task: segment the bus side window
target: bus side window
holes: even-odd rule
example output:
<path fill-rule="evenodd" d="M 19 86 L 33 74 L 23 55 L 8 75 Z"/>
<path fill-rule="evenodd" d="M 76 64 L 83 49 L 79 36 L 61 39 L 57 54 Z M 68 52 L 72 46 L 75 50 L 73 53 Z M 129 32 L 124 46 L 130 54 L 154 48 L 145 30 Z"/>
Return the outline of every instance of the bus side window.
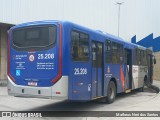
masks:
<path fill-rule="evenodd" d="M 72 54 L 73 58 L 77 59 L 78 57 L 78 47 L 77 46 L 73 46 L 73 52 L 72 50 L 73 53 Z"/>
<path fill-rule="evenodd" d="M 147 66 L 147 51 L 144 51 L 144 55 L 145 55 L 144 59 L 145 63 L 145 66 Z"/>
<path fill-rule="evenodd" d="M 112 42 L 112 62 L 116 64 L 117 62 L 117 50 L 118 52 L 117 44 L 114 42 Z"/>
<path fill-rule="evenodd" d="M 96 59 L 96 48 L 95 44 L 92 44 L 92 60 L 95 61 Z"/>
<path fill-rule="evenodd" d="M 120 64 L 124 63 L 123 54 L 123 45 L 115 42 L 110 42 L 112 41 L 108 40 L 106 42 L 106 63 L 109 63 Z"/>
<path fill-rule="evenodd" d="M 138 54 L 139 60 L 138 64 L 140 65 L 141 63 L 141 52 L 142 51 L 138 50 Z"/>
<path fill-rule="evenodd" d="M 138 65 L 138 59 L 139 61 L 138 54 L 138 49 L 136 47 L 134 50 L 134 65 Z"/>
<path fill-rule="evenodd" d="M 112 42 L 110 40 L 106 40 L 106 63 L 112 63 Z"/>
<path fill-rule="evenodd" d="M 112 42 L 112 63 L 118 64 L 122 64 L 123 62 L 123 45 L 115 42 Z"/>
<path fill-rule="evenodd" d="M 72 56 L 72 60 L 75 61 L 89 61 L 89 35 L 85 33 L 81 33 L 83 32 L 73 30 L 71 33 L 71 45 L 72 49 L 71 47 L 72 52 L 71 50 Z"/>
<path fill-rule="evenodd" d="M 96 58 L 96 47 L 95 43 L 92 43 L 92 65 L 93 67 L 97 67 Z"/>
<path fill-rule="evenodd" d="M 124 63 L 123 56 L 123 45 L 122 44 L 118 44 L 118 53 L 117 51 L 118 57 L 117 55 L 118 59 L 117 57 L 118 61 L 119 64 L 122 63 L 120 64 Z"/>

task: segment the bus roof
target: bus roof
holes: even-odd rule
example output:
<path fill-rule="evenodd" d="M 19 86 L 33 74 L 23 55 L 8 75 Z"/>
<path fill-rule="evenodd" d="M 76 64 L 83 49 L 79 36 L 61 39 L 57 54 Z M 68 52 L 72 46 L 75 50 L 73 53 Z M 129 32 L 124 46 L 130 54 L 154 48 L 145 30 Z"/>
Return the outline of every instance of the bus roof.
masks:
<path fill-rule="evenodd" d="M 146 50 L 146 48 L 142 46 L 132 43 L 129 42 L 121 38 L 110 34 L 99 30 L 95 30 L 79 25 L 69 21 L 59 20 L 45 20 L 41 21 L 38 21 L 30 22 L 19 24 L 10 28 L 11 30 L 14 29 L 27 26 L 35 25 L 44 24 L 42 25 L 46 24 L 50 24 L 48 23 L 52 24 L 55 23 L 68 24 L 73 25 L 86 30 L 89 31 L 90 31 L 97 34 L 104 36 L 109 39 L 114 40 L 121 43 L 125 43 L 126 46 L 134 47 L 135 48 L 139 48 L 145 50 Z"/>

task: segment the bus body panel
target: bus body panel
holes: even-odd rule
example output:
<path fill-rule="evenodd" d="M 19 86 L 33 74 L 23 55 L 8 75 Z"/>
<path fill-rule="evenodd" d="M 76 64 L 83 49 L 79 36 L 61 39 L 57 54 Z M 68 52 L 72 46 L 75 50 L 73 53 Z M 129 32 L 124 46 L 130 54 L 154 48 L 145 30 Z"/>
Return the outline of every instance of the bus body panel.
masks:
<path fill-rule="evenodd" d="M 133 65 L 133 84 L 132 89 L 135 89 L 143 87 L 144 83 L 144 77 L 147 76 L 147 72 L 148 68 L 147 66 L 141 66 Z"/>
<path fill-rule="evenodd" d="M 20 85 L 15 84 L 8 76 L 8 94 L 12 96 L 30 97 L 46 98 L 55 99 L 68 100 L 68 76 L 62 76 L 62 78 L 56 83 L 51 87 L 50 86 L 48 87 L 35 87 Z"/>
<path fill-rule="evenodd" d="M 90 65 L 86 63 L 87 64 L 83 64 L 83 65 L 78 63 L 74 63 L 74 64 L 71 65 L 73 66 L 70 66 L 71 75 L 69 80 L 72 81 L 72 94 L 71 92 L 72 96 L 72 100 L 90 100 L 91 88 L 91 83 L 90 79 L 91 80 L 90 76 L 91 72 L 90 69 Z M 87 73 L 82 73 L 84 69 L 87 70 Z"/>
<path fill-rule="evenodd" d="M 77 101 L 87 101 L 101 97 L 106 97 L 107 95 L 108 85 L 111 80 L 115 79 L 116 85 L 117 93 L 125 92 L 125 90 L 130 89 L 134 89 L 139 88 L 143 86 L 143 78 L 147 73 L 147 67 L 143 66 L 137 66 L 139 67 L 134 66 L 134 49 L 137 48 L 141 48 L 141 47 L 122 41 L 122 39 L 114 37 L 114 36 L 100 32 L 92 30 L 69 22 L 53 21 L 47 22 L 40 22 L 24 24 L 13 27 L 10 32 L 15 29 L 19 27 L 31 26 L 38 25 L 57 25 L 57 34 L 56 42 L 55 46 L 47 50 L 39 51 L 30 51 L 24 52 L 16 51 L 12 46 L 10 41 L 9 47 L 10 51 L 10 72 L 11 76 L 15 79 L 15 83 L 9 78 L 8 91 L 10 95 L 19 96 L 42 97 L 46 98 L 61 99 Z M 85 33 L 89 35 L 89 52 L 90 56 L 89 60 L 84 62 L 82 61 L 76 61 L 72 60 L 71 47 L 71 34 L 72 30 L 76 30 Z M 123 45 L 124 53 L 126 49 L 130 51 L 132 68 L 132 76 L 129 75 L 129 69 L 128 65 L 124 63 L 120 64 L 110 64 L 106 63 L 106 39 L 119 43 Z M 93 67 L 93 60 L 92 62 L 93 57 L 92 44 L 93 42 L 102 44 L 103 49 L 102 56 L 102 67 Z M 51 65 L 54 65 L 54 69 L 44 70 L 37 70 L 38 63 L 51 63 Z M 59 73 L 60 56 L 59 56 L 61 49 L 62 51 L 62 77 L 60 78 L 54 83 L 53 80 Z M 38 55 L 42 54 L 54 54 L 54 59 L 38 59 Z M 26 56 L 17 59 L 15 55 Z M 138 73 L 143 73 L 140 75 L 134 72 L 136 67 L 137 71 L 138 69 Z M 28 58 L 32 55 L 34 55 L 34 59 L 32 62 L 32 57 Z M 35 82 L 38 83 L 35 85 L 31 85 Z M 62 27 L 62 31 L 60 31 L 60 26 Z M 60 44 L 61 42 L 62 48 L 60 49 Z M 39 90 L 41 90 L 41 95 L 39 94 Z M 130 83 L 131 81 L 132 85 L 130 88 Z M 133 77 L 132 81 L 129 79 Z M 17 63 L 21 61 L 23 63 Z M 21 65 L 23 67 L 17 67 Z M 23 69 L 16 69 L 21 68 Z M 59 40 L 62 39 L 62 41 Z"/>
<path fill-rule="evenodd" d="M 120 67 L 123 66 L 124 68 L 124 65 L 122 65 L 116 64 L 118 65 L 114 64 L 106 64 L 105 67 L 105 76 L 107 80 L 107 86 L 109 82 L 113 77 L 116 81 L 117 85 L 117 93 L 119 93 L 124 92 L 123 85 L 122 87 L 123 82 L 120 78 Z M 125 77 L 125 74 L 124 75 Z"/>
<path fill-rule="evenodd" d="M 10 75 L 15 79 L 15 83 L 18 85 L 23 85 L 28 86 L 26 85 L 33 86 L 44 87 L 51 86 L 54 84 L 50 81 L 52 81 L 58 73 L 58 70 L 61 68 L 58 68 L 59 60 L 57 59 L 59 56 L 59 29 L 57 29 L 57 33 L 56 44 L 51 48 L 47 50 L 39 51 L 34 51 L 34 49 L 32 49 L 29 51 L 17 51 L 13 48 L 11 47 L 10 50 Z M 22 26 L 20 26 L 24 28 L 28 26 L 26 25 Z M 49 25 L 53 26 L 53 22 L 51 25 L 51 22 Z M 12 42 L 10 42 L 10 47 L 11 45 L 12 47 Z M 12 39 L 9 40 L 12 41 Z M 12 37 L 12 34 L 11 35 Z"/>
<path fill-rule="evenodd" d="M 56 48 L 52 49 L 45 51 L 41 52 L 33 52 L 27 53 L 29 52 L 24 52 L 20 54 L 17 52 L 11 52 L 11 56 L 13 56 L 14 61 L 11 61 L 11 76 L 13 76 L 16 80 L 16 84 L 21 85 L 25 85 L 25 86 L 29 85 L 33 82 L 37 83 L 36 87 L 37 86 L 42 87 L 50 86 L 52 85 L 51 81 L 58 73 L 58 61 L 54 58 L 57 58 L 58 57 Z M 52 60 L 42 59 L 39 57 L 48 57 L 46 56 L 50 55 L 54 56 Z M 34 56 L 35 61 L 31 61 L 29 60 L 31 56 Z M 18 56 L 23 56 L 21 57 L 16 57 Z M 13 51 L 12 49 L 11 51 Z M 39 59 L 41 60 L 38 60 Z"/>
<path fill-rule="evenodd" d="M 59 69 L 60 60 L 59 62 L 60 37 L 64 38 L 65 37 L 59 35 L 60 33 L 60 23 L 52 21 L 46 22 L 35 22 L 26 24 L 18 25 L 15 27 L 11 28 L 10 33 L 10 37 L 8 45 L 9 52 L 9 56 L 10 60 L 9 59 L 8 65 L 10 68 L 8 72 L 8 91 L 9 95 L 20 96 L 34 97 L 53 98 L 63 99 L 68 100 L 68 78 L 66 70 L 67 68 L 65 65 L 65 69 L 62 71 L 64 76 L 63 76 L 55 83 L 51 82 L 57 75 L 60 68 Z M 12 46 L 12 38 L 11 40 L 12 34 L 12 30 L 19 28 L 24 28 L 30 26 L 30 25 L 34 27 L 35 26 L 44 25 L 42 26 L 49 25 L 55 25 L 57 26 L 56 43 L 53 47 L 47 50 L 39 51 L 34 51 L 34 49 L 30 51 L 17 51 L 11 47 L 9 46 Z M 38 69 L 39 65 L 41 67 L 42 64 L 42 68 L 47 67 L 44 69 Z M 66 64 L 65 58 L 62 64 Z M 63 51 L 65 51 L 65 47 L 67 46 L 63 46 Z M 35 56 L 31 58 L 30 59 L 30 55 Z M 53 56 L 48 56 L 48 55 L 52 55 Z"/>
<path fill-rule="evenodd" d="M 81 32 L 87 32 L 84 29 L 79 27 L 72 24 L 67 26 L 66 31 L 68 31 L 69 36 L 66 38 L 68 43 L 68 46 L 67 46 L 69 50 L 68 52 L 68 56 L 67 56 L 69 61 L 68 63 L 69 67 L 68 72 L 69 70 L 69 100 L 77 100 L 86 101 L 91 100 L 91 70 L 91 63 L 90 61 L 86 62 L 73 61 L 72 59 L 71 52 L 71 31 L 73 30 L 77 30 L 82 29 Z"/>

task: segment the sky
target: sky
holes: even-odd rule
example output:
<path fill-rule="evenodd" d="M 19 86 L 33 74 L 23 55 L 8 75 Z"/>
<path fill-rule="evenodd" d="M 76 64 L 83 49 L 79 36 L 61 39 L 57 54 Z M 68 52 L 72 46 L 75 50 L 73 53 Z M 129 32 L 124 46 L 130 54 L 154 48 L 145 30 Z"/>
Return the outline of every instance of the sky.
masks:
<path fill-rule="evenodd" d="M 138 41 L 143 38 L 152 33 L 153 33 L 154 37 L 158 37 L 160 34 L 160 0 L 0 0 L 0 22 L 5 23 L 19 24 L 21 23 L 40 20 L 67 20 L 84 26 L 92 29 L 99 30 L 118 36 L 118 5 L 115 4 L 118 2 L 124 2 L 120 8 L 120 29 L 119 36 L 125 40 L 130 41 L 133 36 L 136 35 Z"/>

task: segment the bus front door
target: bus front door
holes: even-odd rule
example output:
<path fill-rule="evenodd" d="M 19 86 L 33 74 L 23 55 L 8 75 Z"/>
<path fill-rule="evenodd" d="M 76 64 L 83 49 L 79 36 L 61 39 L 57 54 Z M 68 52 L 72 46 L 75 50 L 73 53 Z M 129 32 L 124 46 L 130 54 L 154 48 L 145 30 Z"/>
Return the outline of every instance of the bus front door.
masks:
<path fill-rule="evenodd" d="M 125 87 L 126 93 L 128 89 L 130 91 L 132 88 L 132 80 L 133 82 L 132 77 L 132 51 L 129 49 L 125 49 L 125 63 L 127 70 L 126 74 L 128 75 L 125 75 L 129 77 L 126 78 L 125 85 Z"/>
<path fill-rule="evenodd" d="M 103 93 L 103 76 L 102 78 L 103 74 L 103 43 L 98 42 L 94 41 L 92 43 L 92 98 L 94 98 L 102 96 L 103 95 L 102 91 Z"/>
<path fill-rule="evenodd" d="M 147 53 L 147 57 L 148 71 L 148 79 L 150 82 L 151 84 L 153 81 L 153 76 L 152 78 L 153 74 L 153 64 L 152 55 L 152 51 L 148 50 Z"/>

